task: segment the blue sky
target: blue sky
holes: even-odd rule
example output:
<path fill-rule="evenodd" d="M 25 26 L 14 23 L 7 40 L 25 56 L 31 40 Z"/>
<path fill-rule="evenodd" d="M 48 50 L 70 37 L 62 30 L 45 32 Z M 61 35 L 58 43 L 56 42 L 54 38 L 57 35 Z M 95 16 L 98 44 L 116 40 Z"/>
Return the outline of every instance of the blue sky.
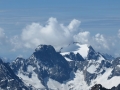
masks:
<path fill-rule="evenodd" d="M 0 56 L 11 58 L 14 58 L 21 55 L 27 58 L 34 50 L 34 49 L 24 47 L 24 50 L 21 49 L 22 46 L 15 48 L 15 50 L 11 50 L 16 46 L 12 44 L 10 44 L 12 39 L 14 44 L 15 42 L 17 45 L 19 40 L 21 43 L 21 45 L 23 45 L 23 41 L 25 44 L 26 42 L 24 37 L 25 40 L 21 39 L 22 34 L 23 36 L 24 30 L 28 25 L 35 26 L 31 24 L 33 23 L 33 22 L 37 24 L 38 23 L 42 26 L 44 27 L 47 23 L 51 17 L 55 18 L 58 20 L 56 21 L 65 25 L 63 26 L 67 26 L 73 19 L 80 21 L 80 26 L 77 28 L 79 32 L 86 32 L 86 31 L 90 33 L 89 37 L 95 37 L 95 35 L 100 34 L 99 37 L 103 37 L 108 39 L 106 41 L 107 45 L 109 42 L 110 44 L 109 39 L 114 40 L 119 40 L 118 38 L 116 39 L 117 34 L 118 36 L 118 31 L 120 28 L 120 1 L 118 0 L 112 1 L 114 0 L 58 0 L 31 0 L 10 0 L 12 1 L 1 0 L 0 3 L 0 27 L 3 31 L 1 32 L 4 33 L 4 38 L 6 41 L 7 42 L 2 42 L 4 41 L 2 37 L 2 39 L 0 39 L 2 44 L 0 46 Z M 115 50 L 115 48 L 114 48 L 110 50 L 101 51 L 104 52 L 106 52 L 112 54 L 113 50 Z M 13 37 L 14 39 L 16 35 L 17 39 L 13 41 Z M 113 52 L 119 54 L 119 51 L 115 52 L 115 51 Z M 96 48 L 97 51 L 101 50 Z M 51 21 L 49 22 L 54 22 L 52 21 Z M 88 43 L 91 44 L 91 42 Z M 8 43 L 9 41 L 9 45 Z"/>
<path fill-rule="evenodd" d="M 40 0 L 34 0 L 36 1 L 31 0 L 27 0 L 21 1 L 23 0 L 18 1 L 14 0 L 10 1 L 7 1 L 1 0 L 0 5 L 0 18 L 1 24 L 0 22 L 1 27 L 6 28 L 7 31 L 10 27 L 12 31 L 16 33 L 20 32 L 21 28 L 22 28 L 27 24 L 31 23 L 32 22 L 44 22 L 50 17 L 54 17 L 58 19 L 60 21 L 64 23 L 66 23 L 70 22 L 74 18 L 79 20 L 82 22 L 81 27 L 82 28 L 85 30 L 91 30 L 95 32 L 96 34 L 96 30 L 99 30 L 99 32 L 103 33 L 107 32 L 104 30 L 114 30 L 113 33 L 117 33 L 114 31 L 119 29 L 120 16 L 120 12 L 119 11 L 120 7 L 119 5 L 120 1 L 117 0 L 113 2 L 113 0 L 90 0 L 92 1 L 86 0 L 88 1 L 81 0 L 77 1 L 79 0 L 72 1 L 74 0 L 62 0 L 58 1 L 52 0 L 49 1 L 45 0 L 46 1 Z M 20 23 L 20 25 L 15 25 L 18 23 Z M 109 34 L 111 34 L 110 32 Z"/>

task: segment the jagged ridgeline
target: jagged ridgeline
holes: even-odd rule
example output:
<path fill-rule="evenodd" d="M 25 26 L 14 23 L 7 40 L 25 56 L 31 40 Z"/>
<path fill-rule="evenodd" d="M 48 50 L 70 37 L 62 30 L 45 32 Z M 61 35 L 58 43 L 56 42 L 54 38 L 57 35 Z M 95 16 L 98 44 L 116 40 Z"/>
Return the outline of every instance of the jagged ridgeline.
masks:
<path fill-rule="evenodd" d="M 90 90 L 96 83 L 96 85 L 100 85 L 105 88 L 109 90 L 109 89 L 117 87 L 120 83 L 120 58 L 118 58 L 114 59 L 111 55 L 105 54 L 98 52 L 95 51 L 93 47 L 86 44 L 82 44 L 75 42 L 70 44 L 66 47 L 62 47 L 59 52 L 56 51 L 53 46 L 49 45 L 40 45 L 38 46 L 30 57 L 26 59 L 18 57 L 12 62 L 9 65 L 2 62 L 2 63 L 7 70 L 3 72 L 2 69 L 4 68 L 0 68 L 3 73 L 7 72 L 8 77 L 11 76 L 11 78 L 15 80 L 13 84 L 11 85 L 15 85 L 16 87 L 12 86 L 10 87 L 8 83 L 12 80 L 8 79 L 7 84 L 1 84 L 1 87 L 3 90 L 9 88 L 8 90 L 15 90 L 11 88 L 16 88 L 19 90 L 17 87 L 19 87 L 20 89 L 21 90 L 24 88 L 25 90 L 29 89 L 30 90 Z M 3 76 L 5 75 L 1 75 L 1 83 L 3 80 Z M 93 88 L 93 90 L 98 90 L 100 89 Z M 118 90 L 116 89 L 111 89 L 114 90 Z"/>

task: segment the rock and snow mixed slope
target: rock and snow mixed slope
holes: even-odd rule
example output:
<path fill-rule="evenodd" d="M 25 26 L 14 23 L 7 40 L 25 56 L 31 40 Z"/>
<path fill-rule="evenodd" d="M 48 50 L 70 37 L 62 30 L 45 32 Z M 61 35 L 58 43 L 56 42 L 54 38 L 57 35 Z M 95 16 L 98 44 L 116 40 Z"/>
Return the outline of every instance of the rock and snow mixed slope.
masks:
<path fill-rule="evenodd" d="M 61 49 L 61 53 L 63 56 L 70 53 L 71 52 L 73 52 L 75 54 L 79 53 L 83 58 L 87 58 L 88 53 L 89 49 L 88 45 L 86 44 L 82 45 L 76 42 L 69 44 L 68 47 L 65 47 Z M 72 48 L 72 49 L 71 50 L 71 48 Z"/>
<path fill-rule="evenodd" d="M 0 58 L 0 90 L 30 90 L 30 88 L 25 85 L 19 78 L 20 77 L 17 77 L 9 66 L 8 63 L 4 63 Z"/>
<path fill-rule="evenodd" d="M 89 46 L 86 44 L 82 45 L 78 43 L 73 43 L 68 46 L 69 47 L 64 47 L 59 51 L 61 52 L 56 52 L 54 48 L 50 45 L 39 45 L 35 50 L 35 51 L 28 59 L 18 58 L 10 64 L 10 65 L 12 69 L 18 77 L 19 76 L 27 85 L 31 85 L 33 86 L 37 89 L 41 89 L 46 90 L 44 89 L 61 90 L 88 90 L 93 86 L 96 84 L 100 84 L 105 87 L 109 89 L 113 87 L 113 86 L 117 86 L 120 82 L 120 67 L 119 58 L 113 60 L 113 57 L 111 57 L 108 55 L 102 54 L 98 52 L 95 51 L 92 47 L 93 46 Z"/>
<path fill-rule="evenodd" d="M 11 66 L 13 70 L 19 77 L 23 79 L 23 80 L 27 85 L 31 84 L 32 85 L 36 88 L 43 89 L 48 88 L 47 83 L 47 79 L 45 78 L 49 78 L 59 82 L 59 83 L 63 83 L 63 81 L 65 81 L 69 79 L 70 75 L 70 73 L 72 69 L 69 68 L 69 64 L 68 63 L 65 59 L 60 53 L 56 52 L 54 48 L 50 45 L 41 45 L 36 48 L 38 49 L 35 49 L 35 51 L 28 59 L 18 58 L 14 61 L 13 62 L 11 65 Z"/>

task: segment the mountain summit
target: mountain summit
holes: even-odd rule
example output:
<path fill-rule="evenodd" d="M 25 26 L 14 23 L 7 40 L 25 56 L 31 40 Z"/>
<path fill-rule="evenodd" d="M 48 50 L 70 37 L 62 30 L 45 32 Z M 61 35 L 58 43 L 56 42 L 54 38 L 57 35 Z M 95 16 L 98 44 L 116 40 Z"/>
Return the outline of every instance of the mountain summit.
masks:
<path fill-rule="evenodd" d="M 29 85 L 30 84 L 37 88 L 43 89 L 41 88 L 48 88 L 46 87 L 47 85 L 47 79 L 50 79 L 48 78 L 58 81 L 59 83 L 63 83 L 63 81 L 68 80 L 70 76 L 71 68 L 70 70 L 68 62 L 65 59 L 60 53 L 55 51 L 54 47 L 50 45 L 39 45 L 35 50 L 35 52 L 27 59 L 17 58 L 11 65 L 12 68 L 15 73 L 24 80 L 27 85 Z M 32 82 L 31 80 L 35 80 L 37 82 Z"/>

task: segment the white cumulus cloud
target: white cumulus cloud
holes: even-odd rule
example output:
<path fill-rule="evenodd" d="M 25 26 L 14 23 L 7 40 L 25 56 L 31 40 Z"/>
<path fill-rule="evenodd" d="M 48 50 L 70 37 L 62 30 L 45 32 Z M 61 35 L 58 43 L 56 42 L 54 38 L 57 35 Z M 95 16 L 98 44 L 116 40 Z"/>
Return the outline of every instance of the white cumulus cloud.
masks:
<path fill-rule="evenodd" d="M 50 44 L 56 47 L 63 46 L 73 41 L 73 37 L 75 33 L 76 35 L 77 30 L 79 30 L 80 23 L 81 22 L 75 19 L 72 20 L 69 24 L 70 25 L 65 26 L 65 25 L 58 22 L 56 18 L 50 17 L 52 18 L 48 18 L 50 19 L 48 20 L 46 25 L 42 25 L 39 23 L 32 23 L 32 24 L 25 27 L 22 32 L 21 37 L 24 42 L 24 46 L 28 48 L 34 48 L 40 44 Z"/>
<path fill-rule="evenodd" d="M 118 31 L 118 38 L 120 38 L 120 28 Z"/>
<path fill-rule="evenodd" d="M 79 34 L 74 35 L 74 41 L 79 42 L 83 44 L 86 44 L 87 43 L 88 45 L 90 37 L 90 32 L 86 31 L 82 32 L 77 33 Z"/>
<path fill-rule="evenodd" d="M 0 29 L 0 38 L 4 38 L 5 36 L 4 30 L 1 28 Z"/>
<path fill-rule="evenodd" d="M 80 42 L 81 44 L 85 44 L 92 45 L 94 49 L 98 51 L 103 52 L 109 51 L 110 46 L 111 47 L 113 48 L 115 44 L 115 42 L 114 41 L 111 45 L 110 43 L 112 39 L 108 39 L 111 37 L 105 37 L 104 35 L 100 34 L 99 33 L 95 35 L 91 35 L 91 32 L 89 31 L 80 31 L 80 23 L 82 23 L 78 20 L 74 19 L 67 25 L 62 24 L 64 23 L 59 23 L 56 18 L 50 17 L 45 25 L 38 23 L 33 23 L 29 25 L 28 25 L 23 29 L 21 34 L 20 37 L 13 38 L 12 40 L 16 42 L 13 42 L 14 46 L 15 44 L 15 49 L 23 47 L 30 49 L 35 49 L 38 45 L 43 44 L 47 44 L 52 45 L 58 50 L 62 47 L 69 44 L 69 43 L 74 42 Z M 15 39 L 18 38 L 19 40 Z"/>
<path fill-rule="evenodd" d="M 7 43 L 8 42 L 7 37 L 5 34 L 3 29 L 1 27 L 0 30 L 0 44 L 2 45 Z"/>
<path fill-rule="evenodd" d="M 98 33 L 99 34 L 96 34 L 94 38 L 93 38 L 96 46 L 101 49 L 101 48 L 108 49 L 109 49 L 109 47 L 107 41 L 103 35 Z"/>
<path fill-rule="evenodd" d="M 107 36 L 103 34 L 97 33 L 94 35 L 89 31 L 81 31 L 80 26 L 81 22 L 78 20 L 74 19 L 67 25 L 62 24 L 64 23 L 59 23 L 57 19 L 52 17 L 48 19 L 48 21 L 44 25 L 40 23 L 32 23 L 28 25 L 22 29 L 22 33 L 18 34 L 19 35 L 14 35 L 11 37 L 7 37 L 7 36 L 2 28 L 0 28 L 0 50 L 2 51 L 6 51 L 6 53 L 9 51 L 15 51 L 17 56 L 19 55 L 24 55 L 20 53 L 27 53 L 31 52 L 32 54 L 31 50 L 34 50 L 38 45 L 43 44 L 53 45 L 56 49 L 57 50 L 61 49 L 60 48 L 70 44 L 72 42 L 79 42 L 82 44 L 87 44 L 93 46 L 93 48 L 97 51 L 98 51 L 110 54 L 116 56 L 120 56 L 120 52 L 119 48 L 120 44 L 120 31 L 119 29 L 117 34 L 112 36 Z"/>

